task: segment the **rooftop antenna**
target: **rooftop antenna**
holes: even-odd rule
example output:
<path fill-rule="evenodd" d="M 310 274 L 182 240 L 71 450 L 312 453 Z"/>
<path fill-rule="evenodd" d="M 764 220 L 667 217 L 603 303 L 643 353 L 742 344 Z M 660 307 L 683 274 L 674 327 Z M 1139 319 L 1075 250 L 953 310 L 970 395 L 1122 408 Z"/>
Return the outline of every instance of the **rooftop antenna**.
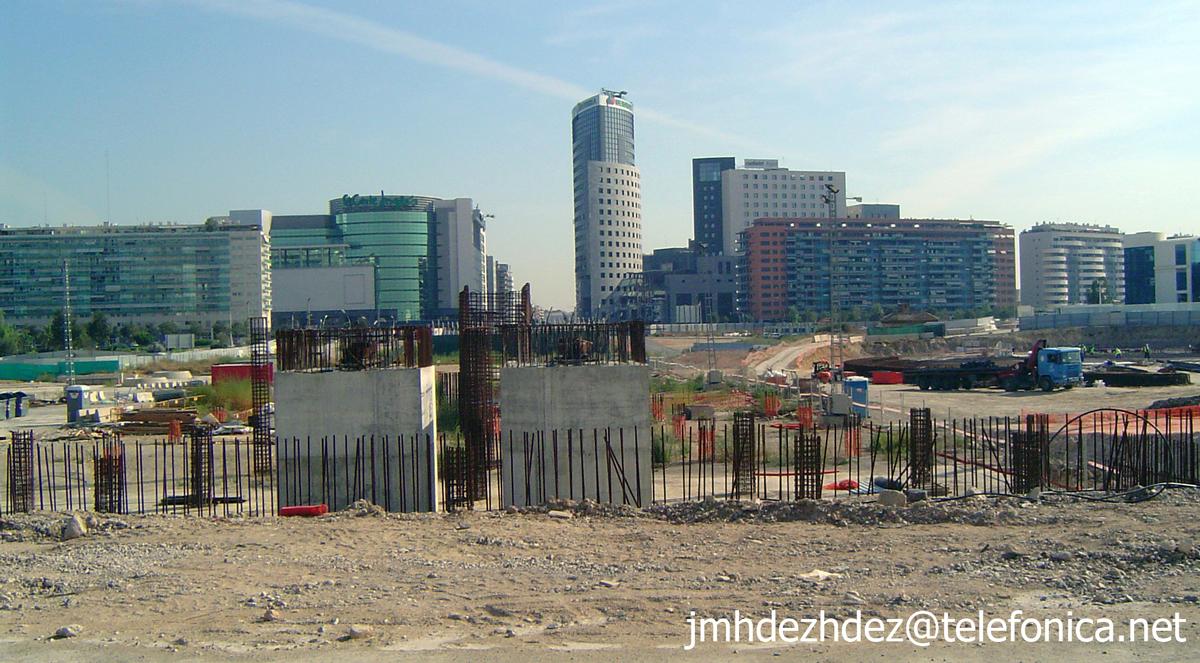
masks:
<path fill-rule="evenodd" d="M 70 293 L 70 282 L 69 259 L 63 259 L 63 277 L 65 306 L 63 320 L 63 328 L 65 351 L 65 368 L 68 387 L 75 384 L 75 366 L 72 333 L 72 317 Z"/>
<path fill-rule="evenodd" d="M 111 184 L 110 171 L 109 152 L 106 148 L 105 153 L 106 179 L 106 216 L 105 220 L 107 223 L 111 223 Z"/>

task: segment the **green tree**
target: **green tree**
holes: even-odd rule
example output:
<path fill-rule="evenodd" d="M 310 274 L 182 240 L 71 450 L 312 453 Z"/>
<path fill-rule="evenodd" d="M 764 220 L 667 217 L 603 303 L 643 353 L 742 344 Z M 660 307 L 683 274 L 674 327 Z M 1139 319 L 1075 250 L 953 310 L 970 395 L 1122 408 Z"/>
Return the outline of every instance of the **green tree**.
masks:
<path fill-rule="evenodd" d="M 113 328 L 104 313 L 98 311 L 94 311 L 86 327 L 89 336 L 98 348 L 103 348 L 108 347 L 111 343 L 113 332 Z"/>
<path fill-rule="evenodd" d="M 62 311 L 56 311 L 45 328 L 45 346 L 42 351 L 55 351 L 64 350 L 66 346 L 64 332 L 64 315 Z M 72 338 L 72 346 L 76 348 L 87 347 L 90 343 L 90 339 L 77 319 L 73 319 L 71 324 Z"/>
<path fill-rule="evenodd" d="M 133 324 L 128 326 L 130 341 L 135 345 L 143 347 L 153 345 L 156 341 L 155 334 L 144 325 Z"/>
<path fill-rule="evenodd" d="M 801 314 L 798 308 L 794 306 L 790 306 L 787 311 L 787 318 L 788 322 L 793 323 L 799 323 L 802 319 Z"/>
<path fill-rule="evenodd" d="M 235 321 L 232 326 L 232 332 L 235 344 L 241 342 L 249 336 L 249 327 L 247 322 L 243 321 Z"/>
<path fill-rule="evenodd" d="M 28 334 L 6 323 L 4 319 L 3 311 L 0 311 L 0 356 L 4 356 L 24 353 L 33 349 L 31 340 Z"/>

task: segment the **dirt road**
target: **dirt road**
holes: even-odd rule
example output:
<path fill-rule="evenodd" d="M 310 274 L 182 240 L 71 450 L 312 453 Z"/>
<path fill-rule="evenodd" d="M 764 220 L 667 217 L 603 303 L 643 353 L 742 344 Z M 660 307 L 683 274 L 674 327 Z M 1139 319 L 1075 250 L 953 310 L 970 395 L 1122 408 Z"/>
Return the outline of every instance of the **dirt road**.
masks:
<path fill-rule="evenodd" d="M 694 504 L 659 508 L 652 513 L 600 514 L 593 506 L 575 505 L 570 513 L 474 513 L 444 516 L 386 516 L 368 508 L 317 519 L 230 520 L 150 516 L 93 520 L 90 534 L 70 541 L 56 540 L 63 516 L 8 516 L 0 524 L 0 659 L 41 661 L 314 660 L 466 660 L 535 661 L 686 660 L 770 659 L 777 656 L 853 660 L 1131 660 L 1181 660 L 1194 656 L 1194 644 L 936 644 L 926 649 L 907 644 L 706 644 L 687 652 L 689 611 L 705 616 L 778 613 L 800 618 L 819 614 L 901 616 L 921 609 L 963 615 L 1006 615 L 1015 608 L 1037 616 L 1169 617 L 1177 612 L 1187 621 L 1180 632 L 1193 643 L 1200 635 L 1199 494 L 1175 490 L 1143 504 L 1041 503 L 983 498 L 897 509 L 870 504 Z M 53 639 L 58 628 L 77 628 L 75 637 Z"/>

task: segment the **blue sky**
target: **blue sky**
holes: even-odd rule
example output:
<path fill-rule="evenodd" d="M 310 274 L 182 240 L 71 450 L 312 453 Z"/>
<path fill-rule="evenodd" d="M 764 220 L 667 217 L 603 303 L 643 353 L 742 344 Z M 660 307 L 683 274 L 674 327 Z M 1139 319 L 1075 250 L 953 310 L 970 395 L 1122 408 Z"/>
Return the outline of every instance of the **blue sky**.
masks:
<path fill-rule="evenodd" d="M 777 157 L 788 167 L 847 171 L 847 192 L 872 201 L 900 203 L 906 216 L 996 219 L 1021 229 L 1043 220 L 1101 222 L 1132 231 L 1200 232 L 1200 4 L 1195 2 L 929 3 L 627 1 L 590 2 L 310 2 L 233 0 L 13 1 L 0 6 L 0 224 L 97 223 L 106 217 L 105 154 L 111 171 L 111 220 L 197 222 L 230 209 L 262 207 L 279 214 L 320 212 L 341 193 L 378 191 L 472 198 L 496 217 L 489 230 L 490 252 L 513 264 L 517 281 L 531 281 L 536 302 L 565 308 L 573 303 L 569 108 L 602 85 L 627 90 L 637 112 L 637 156 L 643 179 L 645 249 L 684 244 L 691 235 L 690 159 L 699 156 Z"/>

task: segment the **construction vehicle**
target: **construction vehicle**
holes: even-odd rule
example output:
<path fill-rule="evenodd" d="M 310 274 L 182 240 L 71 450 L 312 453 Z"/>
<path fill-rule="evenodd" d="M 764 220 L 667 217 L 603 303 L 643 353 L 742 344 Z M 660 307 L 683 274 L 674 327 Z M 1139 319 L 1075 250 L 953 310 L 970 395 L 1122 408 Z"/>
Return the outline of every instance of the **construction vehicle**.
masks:
<path fill-rule="evenodd" d="M 1031 390 L 1037 387 L 1048 393 L 1059 387 L 1068 389 L 1084 383 L 1081 349 L 1077 347 L 1047 347 L 1046 339 L 1040 339 L 1033 346 L 1024 361 L 1001 373 L 997 377 L 1000 385 L 1007 391 Z"/>
<path fill-rule="evenodd" d="M 915 384 L 922 390 L 950 390 L 994 386 L 999 384 L 997 377 L 1009 369 L 996 365 L 993 361 L 976 359 L 949 365 L 943 363 L 921 366 L 903 371 L 903 382 L 910 384 Z"/>

